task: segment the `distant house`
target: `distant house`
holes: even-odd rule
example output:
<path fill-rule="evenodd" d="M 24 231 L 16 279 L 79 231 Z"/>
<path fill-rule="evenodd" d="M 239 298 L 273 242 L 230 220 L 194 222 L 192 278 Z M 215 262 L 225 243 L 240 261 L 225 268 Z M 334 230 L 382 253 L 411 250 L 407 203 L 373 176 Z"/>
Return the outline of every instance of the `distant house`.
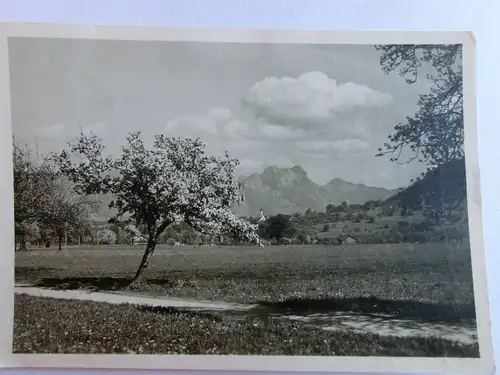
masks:
<path fill-rule="evenodd" d="M 338 240 L 339 244 L 346 245 L 357 244 L 358 242 L 358 240 L 354 237 L 350 235 L 346 234 L 341 234 L 341 235 L 337 237 L 337 242 Z"/>

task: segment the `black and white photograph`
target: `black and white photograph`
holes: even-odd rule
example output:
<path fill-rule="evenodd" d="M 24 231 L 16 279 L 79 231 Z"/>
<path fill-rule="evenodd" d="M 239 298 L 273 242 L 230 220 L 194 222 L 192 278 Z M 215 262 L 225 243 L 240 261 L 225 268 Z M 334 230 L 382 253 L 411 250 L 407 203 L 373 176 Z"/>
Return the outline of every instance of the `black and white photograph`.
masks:
<path fill-rule="evenodd" d="M 490 357 L 489 326 L 479 201 L 469 198 L 479 193 L 473 73 L 465 80 L 467 63 L 463 41 L 468 33 L 445 33 L 443 37 L 414 33 L 408 41 L 389 32 L 377 35 L 353 32 L 308 43 L 305 37 L 284 41 L 270 31 L 252 39 L 249 32 L 218 40 L 208 31 L 185 31 L 191 37 L 133 38 L 133 27 L 120 38 L 116 28 L 112 38 L 63 26 L 35 35 L 36 25 L 25 35 L 7 36 L 4 74 L 8 79 L 8 106 L 11 135 L 2 144 L 4 156 L 10 153 L 9 176 L 10 221 L 11 248 L 3 248 L 12 279 L 13 313 L 10 323 L 12 355 L 58 354 L 44 359 L 48 365 L 73 354 L 112 355 L 114 363 L 141 355 L 252 356 L 247 365 L 266 357 L 355 358 L 359 361 L 374 357 L 440 360 L 449 366 L 451 359 L 478 361 Z M 397 371 L 415 371 L 403 362 Z"/>

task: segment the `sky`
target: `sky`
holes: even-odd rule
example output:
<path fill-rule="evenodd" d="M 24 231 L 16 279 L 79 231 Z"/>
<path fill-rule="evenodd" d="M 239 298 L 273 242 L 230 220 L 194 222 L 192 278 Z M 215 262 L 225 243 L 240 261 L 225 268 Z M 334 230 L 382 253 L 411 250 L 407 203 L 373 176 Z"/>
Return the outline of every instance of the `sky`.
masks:
<path fill-rule="evenodd" d="M 298 165 L 305 169 L 309 178 L 320 185 L 337 177 L 355 183 L 392 188 L 407 186 L 411 179 L 419 175 L 425 167 L 416 161 L 406 165 L 390 162 L 388 157 L 374 157 L 396 125 L 415 113 L 418 96 L 428 91 L 431 83 L 422 76 L 416 84 L 409 85 L 396 73 L 387 75 L 382 72 L 379 61 L 380 53 L 371 45 L 325 45 L 120 41 L 18 38 L 9 40 L 10 76 L 13 133 L 18 141 L 38 150 L 40 154 L 60 150 L 81 131 L 91 131 L 103 138 L 110 154 L 116 155 L 129 132 L 141 130 L 146 141 L 150 141 L 155 133 L 184 137 L 200 137 L 207 145 L 207 153 L 219 155 L 226 150 L 240 161 L 237 173 L 243 175 L 261 172 L 268 166 L 289 167 Z"/>

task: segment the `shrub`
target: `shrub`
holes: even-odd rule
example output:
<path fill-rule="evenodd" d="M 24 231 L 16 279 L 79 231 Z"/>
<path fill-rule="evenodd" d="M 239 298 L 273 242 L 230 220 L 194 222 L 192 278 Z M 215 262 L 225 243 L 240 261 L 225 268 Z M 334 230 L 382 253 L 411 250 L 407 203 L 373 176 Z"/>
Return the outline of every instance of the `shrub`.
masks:
<path fill-rule="evenodd" d="M 356 223 L 361 223 L 362 219 L 363 221 L 363 216 L 362 214 L 358 214 L 353 218 L 353 222 Z"/>
<path fill-rule="evenodd" d="M 300 244 L 309 244 L 312 242 L 311 238 L 309 234 L 305 232 L 302 232 L 297 235 L 297 243 Z"/>
<path fill-rule="evenodd" d="M 170 246 L 174 246 L 177 241 L 173 238 L 169 238 L 167 239 L 166 239 L 165 243 Z"/>
<path fill-rule="evenodd" d="M 103 229 L 98 232 L 98 240 L 100 244 L 115 244 L 117 240 L 117 236 L 116 233 L 109 229 Z"/>
<path fill-rule="evenodd" d="M 121 244 L 131 244 L 132 242 L 133 236 L 131 232 L 124 229 L 122 229 L 118 231 L 116 243 Z"/>

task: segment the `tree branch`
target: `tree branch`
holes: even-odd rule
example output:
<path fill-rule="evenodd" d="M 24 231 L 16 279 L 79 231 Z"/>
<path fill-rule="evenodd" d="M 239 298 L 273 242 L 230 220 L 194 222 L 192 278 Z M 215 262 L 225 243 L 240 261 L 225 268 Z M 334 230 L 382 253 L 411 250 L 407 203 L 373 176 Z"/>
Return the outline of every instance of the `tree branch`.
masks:
<path fill-rule="evenodd" d="M 155 238 L 157 239 L 163 232 L 165 230 L 172 224 L 173 224 L 173 221 L 167 220 L 163 220 L 165 221 L 161 222 L 156 231 Z"/>

